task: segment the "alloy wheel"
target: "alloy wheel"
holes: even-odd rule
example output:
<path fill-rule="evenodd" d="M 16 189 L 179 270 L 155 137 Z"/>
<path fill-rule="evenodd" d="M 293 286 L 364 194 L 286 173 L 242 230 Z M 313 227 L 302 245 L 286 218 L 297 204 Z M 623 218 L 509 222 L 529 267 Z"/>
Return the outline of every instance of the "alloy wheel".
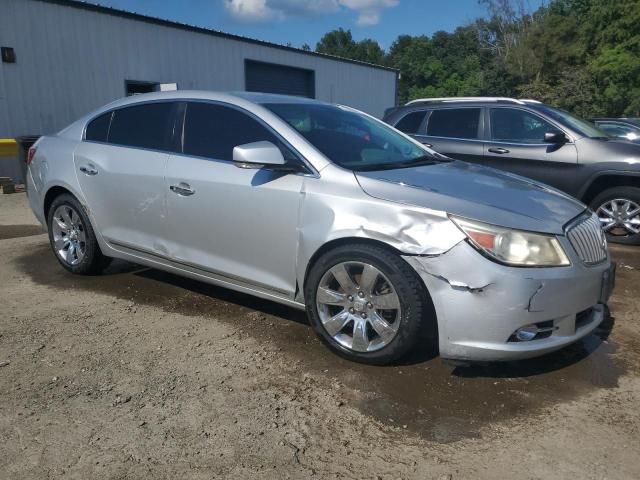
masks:
<path fill-rule="evenodd" d="M 319 284 L 316 295 L 316 305 L 322 325 L 330 336 L 338 343 L 348 349 L 359 352 L 370 352 L 384 348 L 394 339 L 400 326 L 401 310 L 400 300 L 394 286 L 380 270 L 369 264 L 361 262 L 345 262 L 335 265 L 324 274 Z"/>
<path fill-rule="evenodd" d="M 603 230 L 608 234 L 614 236 L 622 236 L 635 235 L 640 233 L 640 206 L 635 202 L 628 199 L 617 198 L 606 202 L 599 207 L 596 213 L 600 220 Z"/>
<path fill-rule="evenodd" d="M 56 253 L 63 261 L 69 265 L 74 266 L 81 263 L 86 254 L 86 231 L 81 217 L 73 207 L 67 204 L 57 206 L 52 218 L 52 227 L 53 246 Z"/>

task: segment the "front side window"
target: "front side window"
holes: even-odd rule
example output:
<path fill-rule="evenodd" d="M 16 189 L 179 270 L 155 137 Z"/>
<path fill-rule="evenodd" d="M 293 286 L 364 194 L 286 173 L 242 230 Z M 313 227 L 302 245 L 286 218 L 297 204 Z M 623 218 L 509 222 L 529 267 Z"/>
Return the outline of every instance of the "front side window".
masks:
<path fill-rule="evenodd" d="M 124 146 L 160 150 L 169 150 L 172 136 L 174 104 L 169 102 L 160 102 L 136 105 L 115 110 L 113 116 L 109 130 L 108 141 L 113 144 Z"/>
<path fill-rule="evenodd" d="M 401 119 L 395 126 L 395 128 L 405 133 L 410 134 L 417 134 L 420 127 L 426 115 L 426 111 L 417 111 L 408 114 Z"/>
<path fill-rule="evenodd" d="M 494 108 L 490 110 L 491 132 L 491 140 L 511 143 L 534 144 L 543 144 L 545 133 L 558 130 L 558 129 L 539 117 L 523 110 L 506 108 Z"/>
<path fill-rule="evenodd" d="M 528 106 L 543 114 L 553 120 L 572 129 L 580 134 L 580 135 L 591 138 L 607 138 L 606 133 L 591 123 L 574 116 L 563 110 L 551 107 L 544 104 L 533 104 Z"/>
<path fill-rule="evenodd" d="M 89 141 L 103 142 L 107 142 L 108 136 L 109 128 L 113 112 L 109 112 L 99 116 L 91 121 L 87 126 L 85 134 L 85 139 Z"/>
<path fill-rule="evenodd" d="M 460 139 L 479 139 L 479 128 L 481 108 L 462 108 L 460 109 L 445 109 L 433 111 L 429 119 L 427 130 L 427 135 L 431 136 Z"/>
<path fill-rule="evenodd" d="M 367 116 L 347 107 L 323 104 L 305 103 L 271 103 L 263 105 L 284 120 L 332 162 L 342 167 L 355 171 L 390 169 L 416 165 L 422 163 L 432 163 L 440 161 L 423 147 L 400 134 L 396 130 L 382 122 Z"/>
<path fill-rule="evenodd" d="M 268 141 L 280 147 L 286 159 L 292 155 L 280 145 L 281 143 L 275 135 L 255 119 L 237 109 L 217 104 L 192 102 L 188 104 L 185 119 L 183 152 L 187 154 L 212 159 L 232 161 L 234 147 L 245 144 L 261 141 Z"/>

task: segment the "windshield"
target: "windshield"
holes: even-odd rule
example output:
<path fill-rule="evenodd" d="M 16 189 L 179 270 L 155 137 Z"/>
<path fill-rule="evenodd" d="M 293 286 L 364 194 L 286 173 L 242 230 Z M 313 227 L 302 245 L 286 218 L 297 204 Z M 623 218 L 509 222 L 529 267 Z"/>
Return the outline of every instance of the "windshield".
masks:
<path fill-rule="evenodd" d="M 263 105 L 294 128 L 333 163 L 353 171 L 364 171 L 400 168 L 441 161 L 428 151 L 379 121 L 370 118 L 347 107 L 320 104 L 288 103 L 277 104 L 272 103 Z"/>
<path fill-rule="evenodd" d="M 608 138 L 608 134 L 598 128 L 592 123 L 586 121 L 572 115 L 565 111 L 542 104 L 538 105 L 530 105 L 534 108 L 540 111 L 560 123 L 567 125 L 583 136 L 593 138 Z"/>

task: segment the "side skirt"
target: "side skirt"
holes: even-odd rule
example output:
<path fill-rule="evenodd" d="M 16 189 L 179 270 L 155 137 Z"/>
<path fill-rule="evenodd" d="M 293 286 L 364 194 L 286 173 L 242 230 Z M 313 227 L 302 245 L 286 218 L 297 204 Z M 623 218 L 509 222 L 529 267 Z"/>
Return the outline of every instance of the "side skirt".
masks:
<path fill-rule="evenodd" d="M 232 278 L 191 265 L 174 261 L 163 256 L 141 250 L 105 239 L 109 248 L 116 252 L 120 258 L 152 268 L 165 271 L 196 280 L 230 289 L 289 306 L 301 310 L 305 310 L 305 305 L 290 298 L 284 293 L 271 290 Z"/>

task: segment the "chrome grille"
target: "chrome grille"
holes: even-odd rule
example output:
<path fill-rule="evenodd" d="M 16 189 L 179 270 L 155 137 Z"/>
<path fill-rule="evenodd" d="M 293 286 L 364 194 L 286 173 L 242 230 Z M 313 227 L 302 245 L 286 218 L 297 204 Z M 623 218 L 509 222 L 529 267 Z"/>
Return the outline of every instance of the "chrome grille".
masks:
<path fill-rule="evenodd" d="M 567 230 L 567 235 L 573 247 L 580 258 L 586 265 L 594 265 L 607 259 L 607 247 L 606 238 L 602 230 L 599 218 L 594 214 L 582 217 Z"/>

